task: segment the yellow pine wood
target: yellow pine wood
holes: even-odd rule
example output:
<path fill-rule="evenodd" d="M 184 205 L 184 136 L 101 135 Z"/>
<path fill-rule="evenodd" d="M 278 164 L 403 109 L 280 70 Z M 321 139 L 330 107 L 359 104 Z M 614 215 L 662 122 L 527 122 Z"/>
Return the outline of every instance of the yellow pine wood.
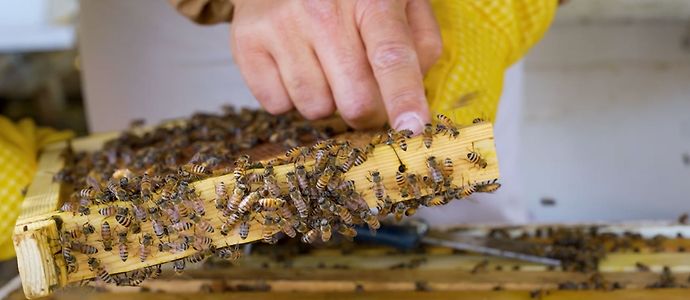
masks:
<path fill-rule="evenodd" d="M 49 294 L 57 287 L 64 285 L 66 281 L 64 265 L 55 260 L 53 254 L 60 250 L 57 241 L 57 228 L 54 220 L 50 219 L 35 222 L 15 227 L 15 231 L 13 235 L 13 241 L 17 256 L 18 268 L 21 278 L 23 287 L 27 298 L 33 298 L 45 296 Z"/>

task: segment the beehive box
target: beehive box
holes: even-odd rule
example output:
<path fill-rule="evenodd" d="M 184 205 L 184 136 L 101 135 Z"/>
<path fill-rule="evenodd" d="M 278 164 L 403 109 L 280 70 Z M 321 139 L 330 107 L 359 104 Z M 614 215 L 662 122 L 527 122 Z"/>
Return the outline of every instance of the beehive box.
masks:
<path fill-rule="evenodd" d="M 38 170 L 30 187 L 15 229 L 14 241 L 25 294 L 29 298 L 44 296 L 66 285 L 96 279 L 120 285 L 133 285 L 158 274 L 161 264 L 172 262 L 178 270 L 185 262 L 197 262 L 213 254 L 229 258 L 235 257 L 237 245 L 261 240 L 272 244 L 279 236 L 300 234 L 304 242 L 325 241 L 339 233 L 351 238 L 353 224 L 366 224 L 374 231 L 378 225 L 378 217 L 392 214 L 399 218 L 412 214 L 419 205 L 434 206 L 478 192 L 490 192 L 497 188 L 498 171 L 491 124 L 481 121 L 464 128 L 445 121 L 430 127 L 422 136 L 411 137 L 407 132 L 384 131 L 364 133 L 352 132 L 337 120 L 310 123 L 295 117 L 273 118 L 264 113 L 244 110 L 240 112 L 229 111 L 218 117 L 198 115 L 188 120 L 161 125 L 154 129 L 133 128 L 124 133 L 94 136 L 48 147 L 41 155 Z M 292 180 L 290 176 L 299 169 L 306 170 L 306 180 Z M 151 175 L 151 192 L 143 188 L 144 174 Z M 220 158 L 198 154 L 217 151 L 226 153 Z M 76 178 L 66 179 L 65 167 Z M 121 244 L 127 249 L 128 257 L 122 257 Z M 251 162 L 243 162 L 243 154 L 250 154 Z M 146 145 L 145 140 L 157 141 L 155 146 Z M 297 146 L 286 153 L 284 145 Z M 418 180 L 415 185 L 402 179 Z M 222 182 L 227 195 L 218 188 Z M 110 232 L 102 230 L 107 222 Z"/>

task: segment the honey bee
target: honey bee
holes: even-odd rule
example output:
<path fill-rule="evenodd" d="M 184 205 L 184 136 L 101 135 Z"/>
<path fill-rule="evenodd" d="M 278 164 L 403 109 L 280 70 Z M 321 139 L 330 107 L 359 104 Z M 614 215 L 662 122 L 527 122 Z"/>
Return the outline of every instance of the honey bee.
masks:
<path fill-rule="evenodd" d="M 139 205 L 133 204 L 132 209 L 134 213 L 135 220 L 139 222 L 146 222 L 148 218 L 147 211 L 146 213 L 146 209 L 143 205 Z"/>
<path fill-rule="evenodd" d="M 81 189 L 78 193 L 79 197 L 83 198 L 84 199 L 92 200 L 96 198 L 97 190 L 92 187 L 87 187 L 89 188 Z"/>
<path fill-rule="evenodd" d="M 431 156 L 427 158 L 426 164 L 432 179 L 433 183 L 437 185 L 443 182 L 444 181 L 444 177 L 442 171 L 439 169 L 438 164 L 435 157 Z"/>
<path fill-rule="evenodd" d="M 120 258 L 123 262 L 127 260 L 129 254 L 128 247 L 127 232 L 123 231 L 118 233 L 118 244 L 119 256 Z"/>
<path fill-rule="evenodd" d="M 180 274 L 182 274 L 185 268 L 185 260 L 186 259 L 182 258 L 174 261 L 173 266 L 174 272 L 179 275 Z"/>
<path fill-rule="evenodd" d="M 493 193 L 501 187 L 501 184 L 495 181 L 485 183 L 478 185 L 475 187 L 477 192 Z"/>
<path fill-rule="evenodd" d="M 350 152 L 346 160 L 340 167 L 340 168 L 343 173 L 347 172 L 354 166 L 358 166 L 365 162 L 366 161 L 366 157 L 365 156 L 359 148 L 353 148 Z"/>
<path fill-rule="evenodd" d="M 200 215 L 192 214 L 191 213 L 190 218 L 194 223 L 195 224 L 195 228 L 205 232 L 211 233 L 215 232 L 213 227 L 208 221 L 201 219 Z"/>
<path fill-rule="evenodd" d="M 296 232 L 293 226 L 293 225 L 288 222 L 286 218 L 279 218 L 277 225 L 281 228 L 282 232 L 284 233 L 291 238 L 293 238 L 296 236 Z"/>
<path fill-rule="evenodd" d="M 188 202 L 195 214 L 202 216 L 205 216 L 206 213 L 203 201 L 196 192 L 192 191 L 191 190 L 188 194 Z"/>
<path fill-rule="evenodd" d="M 122 187 L 126 185 L 126 181 L 127 183 L 126 177 L 122 177 L 118 184 L 118 182 L 114 180 L 114 178 L 110 179 L 107 184 L 107 188 L 111 193 L 115 195 L 116 199 L 120 201 L 124 201 L 128 200 L 128 196 L 126 190 Z"/>
<path fill-rule="evenodd" d="M 208 255 L 212 253 L 213 252 L 209 249 L 208 249 L 197 252 L 186 258 L 187 261 L 191 263 L 198 263 L 204 260 Z"/>
<path fill-rule="evenodd" d="M 175 223 L 170 226 L 171 227 L 176 231 L 179 232 L 188 230 L 194 227 L 194 223 L 186 221 L 180 221 L 176 223 Z"/>
<path fill-rule="evenodd" d="M 384 138 L 382 134 L 376 134 L 378 135 L 374 135 L 370 140 L 370 141 L 365 148 L 364 153 L 365 155 L 369 155 L 372 154 L 376 146 L 377 145 L 382 143 L 383 139 Z"/>
<path fill-rule="evenodd" d="M 228 198 L 227 188 L 224 182 L 217 182 L 215 186 L 215 191 L 216 195 L 215 202 L 215 207 L 220 210 L 226 207 Z"/>
<path fill-rule="evenodd" d="M 407 207 L 403 202 L 399 202 L 395 204 L 394 213 L 395 220 L 399 222 L 400 221 L 401 221 L 407 210 Z"/>
<path fill-rule="evenodd" d="M 397 171 L 396 172 L 396 177 L 395 175 L 396 185 L 397 183 L 402 198 L 408 198 L 409 196 L 409 187 L 407 181 L 407 177 L 404 173 Z"/>
<path fill-rule="evenodd" d="M 261 195 L 258 191 L 255 191 L 250 193 L 245 197 L 244 197 L 238 206 L 238 208 L 236 214 L 240 215 L 244 215 L 250 208 L 252 208 L 255 203 L 260 199 Z"/>
<path fill-rule="evenodd" d="M 458 196 L 460 197 L 458 198 L 464 198 L 469 196 L 476 192 L 476 186 L 468 182 L 467 184 L 463 186 Z"/>
<path fill-rule="evenodd" d="M 349 226 L 346 226 L 342 224 L 338 227 L 338 233 L 344 237 L 350 240 L 351 240 L 357 235 L 357 231 L 353 228 Z"/>
<path fill-rule="evenodd" d="M 145 201 L 149 201 L 151 199 L 152 191 L 152 184 L 151 179 L 148 173 L 146 171 L 142 176 L 141 180 L 140 181 L 140 194 L 141 198 Z"/>
<path fill-rule="evenodd" d="M 131 215 L 129 213 L 129 209 L 125 207 L 117 207 L 117 212 L 115 216 L 116 221 L 121 225 L 125 227 L 129 227 L 131 225 L 132 219 Z"/>
<path fill-rule="evenodd" d="M 233 248 L 227 246 L 217 250 L 216 253 L 219 258 L 227 260 L 232 261 L 238 260 L 241 256 L 241 252 L 237 246 Z"/>
<path fill-rule="evenodd" d="M 447 203 L 445 198 L 441 196 L 427 196 L 427 197 L 423 199 L 423 201 L 424 205 L 429 207 L 443 205 Z"/>
<path fill-rule="evenodd" d="M 274 175 L 272 171 L 272 168 L 267 168 L 263 178 L 264 178 L 264 186 L 265 190 L 267 190 L 271 196 L 272 197 L 276 198 L 280 196 L 281 192 L 280 188 Z"/>
<path fill-rule="evenodd" d="M 98 209 L 98 214 L 105 217 L 109 217 L 115 215 L 117 212 L 117 206 L 111 205 L 103 207 L 102 207 Z"/>
<path fill-rule="evenodd" d="M 285 155 L 288 158 L 289 162 L 293 162 L 297 161 L 301 158 L 303 158 L 309 155 L 309 149 L 305 147 L 294 147 L 287 151 Z"/>
<path fill-rule="evenodd" d="M 72 244 L 72 248 L 77 251 L 84 254 L 89 255 L 90 255 L 94 254 L 98 252 L 97 248 L 91 245 L 85 243 L 73 242 Z"/>
<path fill-rule="evenodd" d="M 232 213 L 236 213 L 240 204 L 248 189 L 244 184 L 237 184 L 233 190 L 233 192 L 231 196 L 228 201 L 227 206 L 229 212 Z"/>
<path fill-rule="evenodd" d="M 451 178 L 449 177 L 453 174 L 453 170 L 454 168 L 452 159 L 449 157 L 448 157 L 444 159 L 442 167 L 442 172 L 444 177 L 447 178 Z"/>
<path fill-rule="evenodd" d="M 336 171 L 336 169 L 333 165 L 329 165 L 324 171 L 318 179 L 316 185 L 316 186 L 319 191 L 324 191 L 324 190 L 333 177 Z"/>
<path fill-rule="evenodd" d="M 406 132 L 398 131 L 397 133 L 394 129 L 390 129 L 387 134 L 388 134 L 388 138 L 386 142 L 387 145 L 391 145 L 394 143 L 398 144 L 401 150 L 406 151 L 407 149 L 407 145 L 406 138 L 407 140 Z"/>
<path fill-rule="evenodd" d="M 246 214 L 243 218 L 242 222 L 240 224 L 239 228 L 238 233 L 241 239 L 245 240 L 248 236 L 250 228 L 250 217 L 247 215 Z"/>
<path fill-rule="evenodd" d="M 378 213 L 380 216 L 384 216 L 390 213 L 392 208 L 393 208 L 393 203 L 390 197 L 386 196 L 384 200 L 385 201 L 377 202 L 377 207 Z"/>
<path fill-rule="evenodd" d="M 353 223 L 353 217 L 349 210 L 344 206 L 340 205 L 336 205 L 336 213 L 340 218 L 341 222 L 342 222 L 347 225 L 352 225 Z"/>
<path fill-rule="evenodd" d="M 319 230 L 316 229 L 312 229 L 303 234 L 301 240 L 304 243 L 310 244 L 315 242 L 319 237 Z"/>
<path fill-rule="evenodd" d="M 371 231 L 374 232 L 378 229 L 380 228 L 380 223 L 377 217 L 374 215 L 368 210 L 362 210 L 360 214 L 360 218 L 363 219 Z"/>
<path fill-rule="evenodd" d="M 433 140 L 433 128 L 431 123 L 427 123 L 424 125 L 423 134 L 422 132 L 423 138 L 423 142 L 424 146 L 428 149 L 431 147 Z"/>
<path fill-rule="evenodd" d="M 259 204 L 264 210 L 273 211 L 277 210 L 278 208 L 282 207 L 285 201 L 279 198 L 262 198 L 258 200 Z"/>
<path fill-rule="evenodd" d="M 469 162 L 473 164 L 477 167 L 482 169 L 486 168 L 488 164 L 487 164 L 486 160 L 481 157 L 481 155 L 474 151 L 471 151 L 467 153 L 466 157 Z"/>
<path fill-rule="evenodd" d="M 296 175 L 300 190 L 304 193 L 308 193 L 309 189 L 309 184 L 308 175 L 304 165 L 300 164 L 297 164 L 295 168 L 295 175 Z"/>
<path fill-rule="evenodd" d="M 182 166 L 182 170 L 186 172 L 187 173 L 197 176 L 206 176 L 210 175 L 210 173 L 204 165 L 196 164 L 186 164 Z M 189 176 L 184 176 L 187 177 Z"/>
<path fill-rule="evenodd" d="M 112 235 L 111 228 L 108 222 L 104 221 L 101 225 L 101 240 L 103 245 L 103 249 L 106 251 L 111 251 L 112 249 Z"/>
<path fill-rule="evenodd" d="M 195 250 L 200 251 L 206 250 L 211 248 L 213 241 L 210 237 L 204 236 L 197 236 L 193 238 L 193 242 L 192 246 Z"/>
<path fill-rule="evenodd" d="M 320 226 L 321 240 L 324 242 L 328 242 L 330 239 L 332 235 L 332 228 L 330 224 L 326 218 L 320 220 Z"/>
<path fill-rule="evenodd" d="M 68 273 L 73 273 L 77 271 L 78 270 L 78 266 L 76 257 L 72 254 L 72 248 L 71 244 L 67 243 L 62 245 L 62 254 L 65 261 Z"/>
<path fill-rule="evenodd" d="M 448 117 L 442 114 L 437 114 L 437 118 L 440 124 L 437 124 L 437 127 L 436 132 L 439 133 L 439 132 L 450 133 L 450 136 L 454 138 L 458 136 L 459 135 L 459 131 L 452 120 Z"/>
<path fill-rule="evenodd" d="M 293 204 L 297 210 L 298 213 L 301 219 L 307 219 L 309 214 L 309 209 L 305 201 L 300 192 L 296 189 L 292 189 L 289 191 L 289 195 L 291 199 Z"/>
<path fill-rule="evenodd" d="M 162 268 L 161 264 L 159 264 L 155 266 L 146 267 L 145 270 L 148 278 L 153 279 L 157 279 L 162 273 Z"/>
<path fill-rule="evenodd" d="M 372 183 L 372 189 L 377 200 L 378 201 L 383 201 L 385 194 L 385 190 L 384 186 L 382 182 L 382 177 L 379 172 L 380 171 L 372 171 L 370 174 L 370 180 Z"/>
<path fill-rule="evenodd" d="M 152 245 L 153 239 L 151 235 L 147 233 L 143 235 L 143 239 L 141 240 L 140 241 L 139 253 L 140 261 L 143 262 L 150 256 L 151 252 L 150 246 Z"/>
<path fill-rule="evenodd" d="M 88 263 L 90 270 L 95 272 L 97 277 L 97 278 L 106 283 L 112 284 L 116 283 L 115 279 L 111 276 L 96 258 L 92 257 L 88 259 Z"/>

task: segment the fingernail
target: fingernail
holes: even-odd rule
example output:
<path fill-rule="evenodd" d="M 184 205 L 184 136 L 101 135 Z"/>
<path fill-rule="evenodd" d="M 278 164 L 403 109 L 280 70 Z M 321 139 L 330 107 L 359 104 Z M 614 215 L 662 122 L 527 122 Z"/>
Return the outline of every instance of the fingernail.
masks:
<path fill-rule="evenodd" d="M 408 129 L 412 131 L 416 135 L 421 133 L 423 129 L 423 124 L 418 114 L 414 112 L 406 112 L 399 115 L 396 120 L 394 124 L 394 128 L 399 131 L 399 130 Z"/>

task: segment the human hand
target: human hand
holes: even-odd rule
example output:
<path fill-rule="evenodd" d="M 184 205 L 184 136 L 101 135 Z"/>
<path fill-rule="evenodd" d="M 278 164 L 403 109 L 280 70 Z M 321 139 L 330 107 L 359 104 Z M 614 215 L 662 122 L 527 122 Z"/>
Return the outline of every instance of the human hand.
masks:
<path fill-rule="evenodd" d="M 396 129 L 410 129 L 418 134 L 430 118 L 423 85 L 423 75 L 440 56 L 442 48 L 441 36 L 431 8 L 427 0 L 363 0 L 329 1 L 307 0 L 297 1 L 249 0 L 233 0 L 235 6 L 231 37 L 234 58 L 250 90 L 267 111 L 274 114 L 280 114 L 295 108 L 308 119 L 317 119 L 331 115 L 337 109 L 344 120 L 354 128 L 368 128 L 381 126 L 387 121 Z"/>

